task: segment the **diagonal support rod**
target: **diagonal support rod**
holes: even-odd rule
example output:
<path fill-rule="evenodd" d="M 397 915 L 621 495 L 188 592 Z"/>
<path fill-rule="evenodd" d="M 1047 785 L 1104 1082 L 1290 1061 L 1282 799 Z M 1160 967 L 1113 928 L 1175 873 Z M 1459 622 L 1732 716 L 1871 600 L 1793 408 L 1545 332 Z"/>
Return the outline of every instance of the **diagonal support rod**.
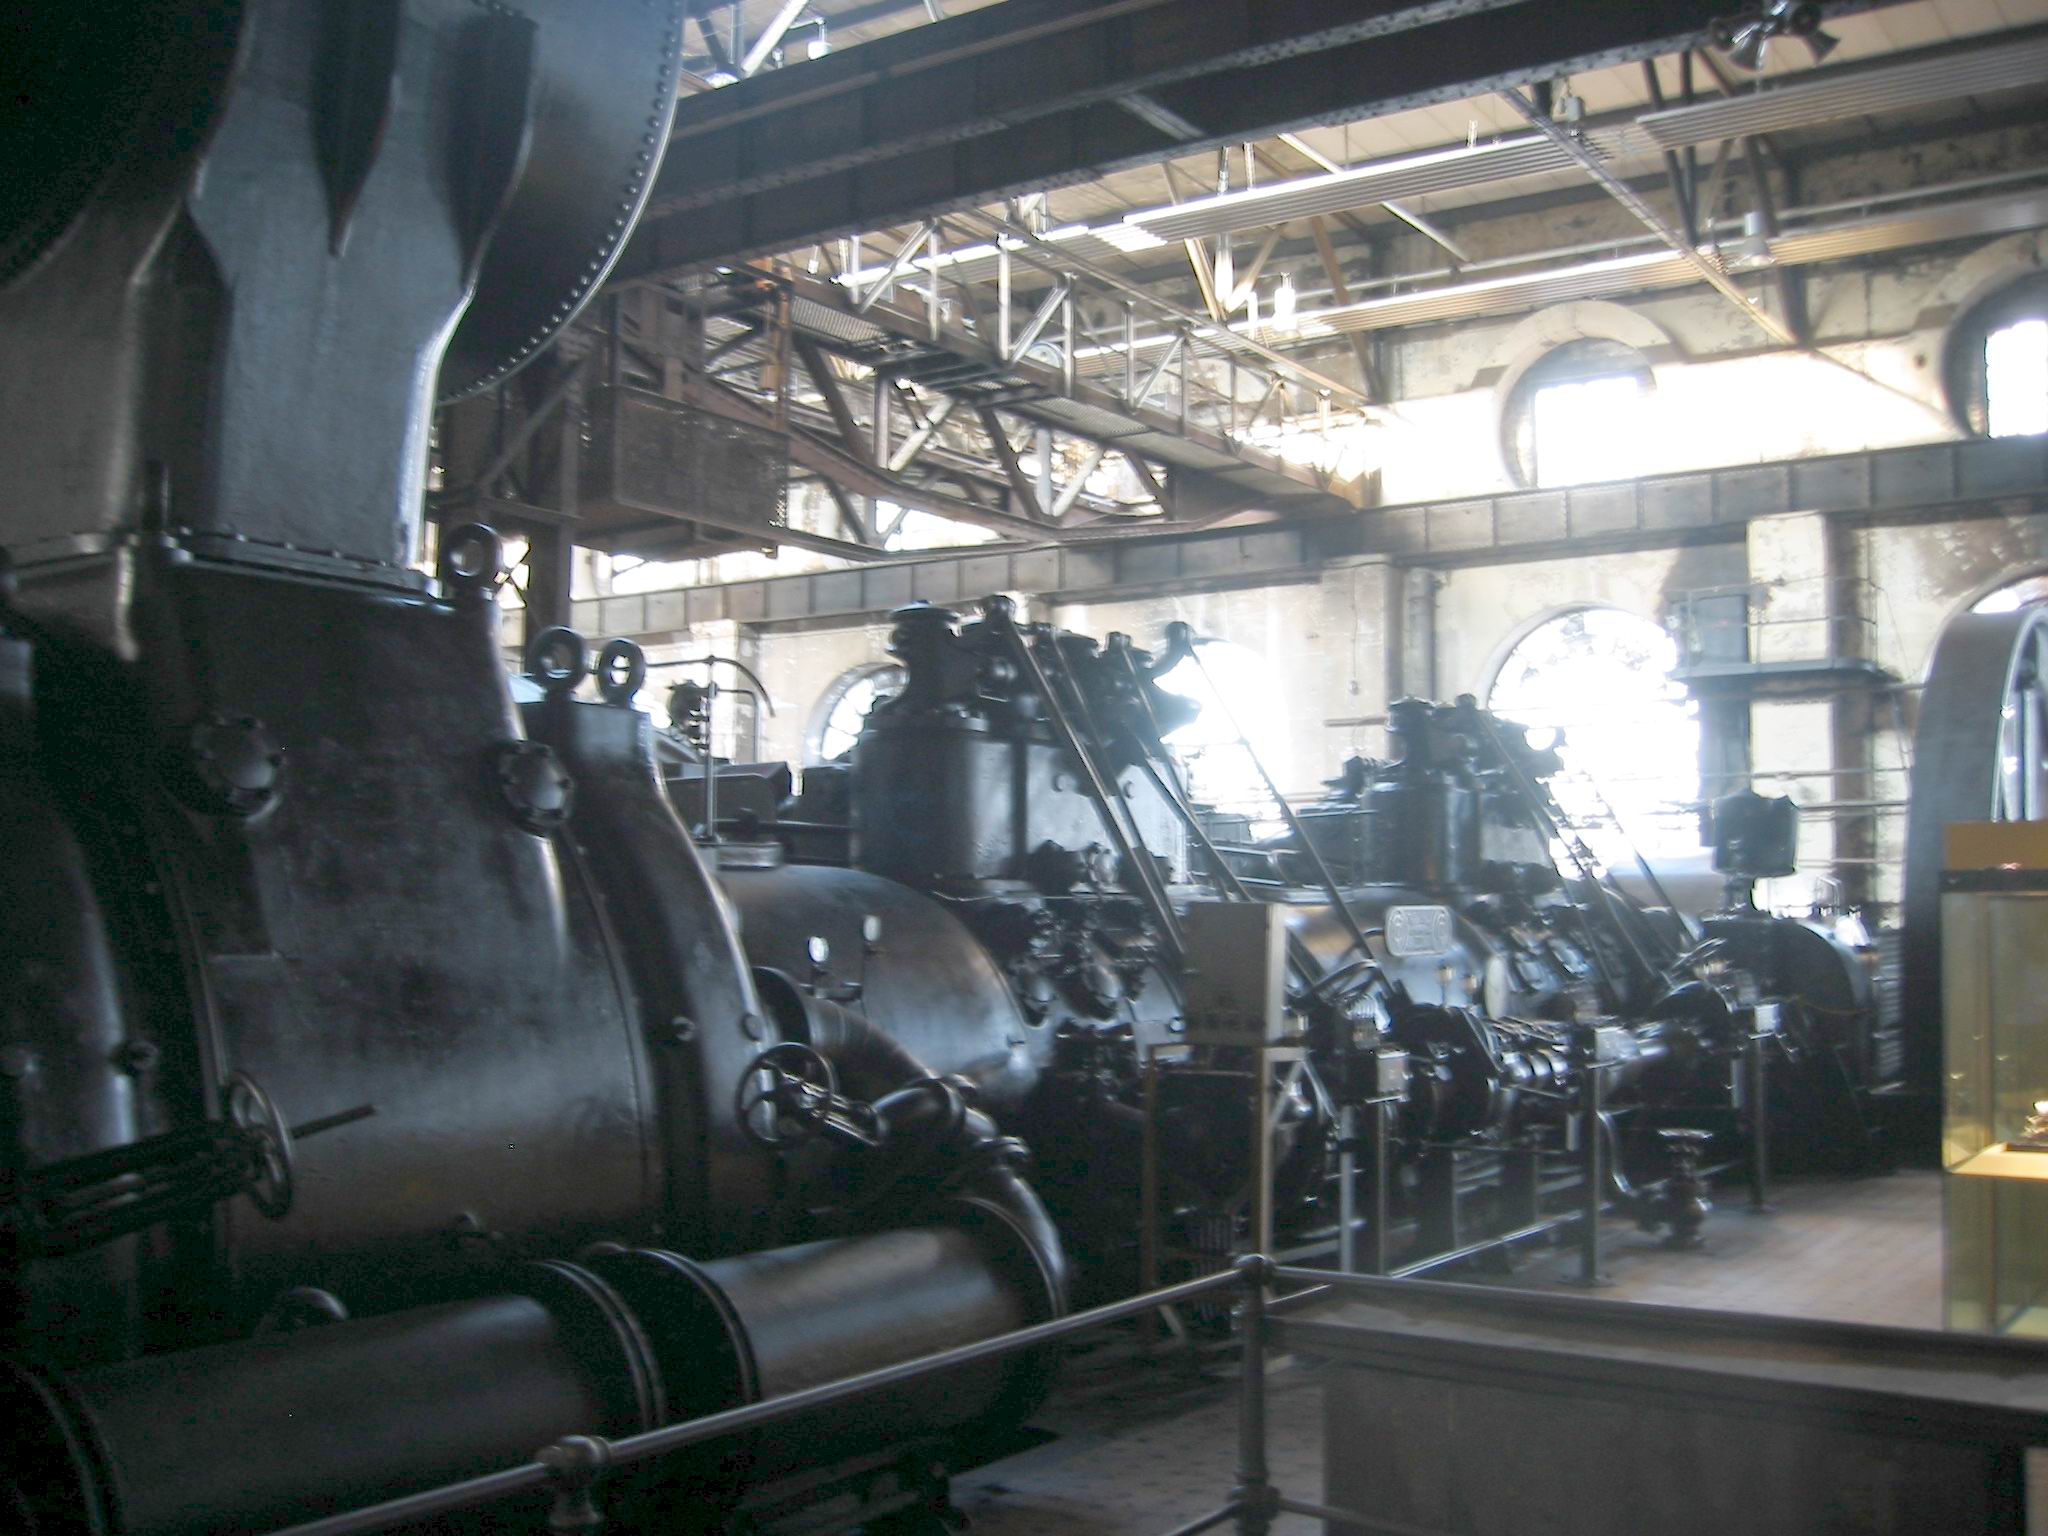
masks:
<path fill-rule="evenodd" d="M 786 0 L 746 52 L 741 62 L 739 72 L 743 78 L 756 74 L 781 43 L 790 28 L 809 5 L 810 0 Z"/>
<path fill-rule="evenodd" d="M 1716 258 L 1697 249 L 1608 166 L 1603 157 L 1575 134 L 1562 127 L 1519 90 L 1507 89 L 1500 94 L 1535 128 L 1576 162 L 1588 175 L 1678 255 L 1685 259 L 1705 280 L 1782 346 L 1795 347 L 1802 345 L 1795 333 L 1742 290 Z"/>
<path fill-rule="evenodd" d="M 998 414 L 993 407 L 976 407 L 984 430 L 1022 506 L 1033 516 L 1042 515 L 1046 510 L 1040 499 L 1038 487 L 1033 478 L 1025 473 Z"/>
<path fill-rule="evenodd" d="M 797 335 L 792 338 L 798 357 L 820 393 L 847 450 L 864 464 L 872 465 L 874 461 L 871 436 L 862 432 L 822 349 L 808 337 Z"/>
<path fill-rule="evenodd" d="M 883 273 L 855 304 L 855 313 L 865 315 L 874 304 L 891 290 L 897 280 L 917 256 L 933 230 L 932 223 L 924 222 L 916 225 L 911 235 L 903 243 Z"/>

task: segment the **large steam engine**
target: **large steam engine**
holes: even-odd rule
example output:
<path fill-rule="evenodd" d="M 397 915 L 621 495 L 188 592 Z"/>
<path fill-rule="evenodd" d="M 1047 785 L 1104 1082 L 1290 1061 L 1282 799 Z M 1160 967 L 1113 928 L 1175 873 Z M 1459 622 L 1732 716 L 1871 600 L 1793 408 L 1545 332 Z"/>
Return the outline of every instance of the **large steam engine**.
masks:
<path fill-rule="evenodd" d="M 445 529 L 434 579 L 417 572 L 434 380 L 453 393 L 502 376 L 559 329 L 604 271 L 645 195 L 676 91 L 680 1 L 161 4 L 27 9 L 10 41 L 38 81 L 0 120 L 12 176 L 0 214 L 0 542 L 10 554 L 0 588 L 0 1272 L 7 1284 L 5 1523 L 32 1533 L 256 1532 L 529 1459 L 538 1446 L 652 1428 L 1049 1318 L 1065 1306 L 1064 1253 L 1007 1140 L 970 1093 L 841 1000 L 757 986 L 724 895 L 663 793 L 646 715 L 557 688 L 522 711 L 510 700 L 494 605 L 506 562 L 488 529 Z M 860 1519 L 931 1504 L 935 1441 L 1014 1420 L 1043 1373 L 1028 1359 L 868 1402 L 862 1412 L 666 1467 L 635 1494 L 678 1530 L 840 1497 Z M 503 1520 L 538 1524 L 547 1506 L 529 1498 Z"/>
<path fill-rule="evenodd" d="M 1682 1244 L 1696 1240 L 1712 1174 L 1739 1171 L 1763 1204 L 1773 1124 L 1793 1157 L 1871 1150 L 1854 1117 L 1875 1073 L 1842 1040 L 1874 1025 L 1865 950 L 1838 932 L 1737 907 L 1703 925 L 1632 898 L 1599 866 L 1547 787 L 1559 759 L 1473 705 L 1403 701 L 1392 713 L 1390 762 L 1351 761 L 1325 803 L 1288 816 L 1286 835 L 1258 843 L 1187 800 L 1165 739 L 1196 707 L 1156 681 L 1195 649 L 1179 626 L 1155 656 L 1118 634 L 1103 642 L 1021 621 L 999 597 L 972 623 L 928 606 L 900 611 L 891 643 L 906 682 L 870 714 L 849 762 L 814 767 L 780 816 L 735 815 L 717 849 L 748 953 L 786 995 L 848 996 L 942 1070 L 972 1080 L 993 1115 L 1025 1139 L 1086 1288 L 1115 1288 L 1223 1258 L 1258 1235 L 1410 1272 L 1545 1233 L 1592 1188 Z M 1214 907 L 1280 908 L 1281 1021 L 1247 1043 L 1204 1036 L 1196 995 L 1225 963 L 1189 933 L 1218 933 Z M 1735 877 L 1772 873 L 1778 849 L 1731 837 L 1725 862 Z M 1297 1046 L 1267 1101 L 1259 1048 Z M 1355 1178 L 1370 1186 L 1369 1216 L 1343 1215 Z M 1262 1174 L 1257 1136 L 1274 1142 Z"/>
<path fill-rule="evenodd" d="M 1051 1317 L 1068 1306 L 1068 1270 L 1098 1295 L 1262 1241 L 1372 1244 L 1366 1263 L 1395 1269 L 1530 1236 L 1575 1197 L 1619 1194 L 1681 1238 L 1698 1227 L 1709 1144 L 1761 1174 L 1758 1072 L 1785 990 L 1761 962 L 1550 862 L 1541 762 L 1468 707 L 1403 706 L 1395 763 L 1357 765 L 1343 793 L 1267 845 L 1230 837 L 1188 800 L 1164 741 L 1190 707 L 1157 682 L 1192 646 L 1180 633 L 1156 654 L 1025 624 L 1000 600 L 970 625 L 928 608 L 898 616 L 905 688 L 872 716 L 850 764 L 812 771 L 786 806 L 703 758 L 704 689 L 678 690 L 674 741 L 636 707 L 645 658 L 551 630 L 528 648 L 535 698 L 513 703 L 496 628 L 505 554 L 487 527 L 441 529 L 435 574 L 417 570 L 432 399 L 495 383 L 548 343 L 602 278 L 645 197 L 676 89 L 681 0 L 156 3 L 30 9 L 14 40 L 40 74 L 31 110 L 6 116 L 0 159 L 42 169 L 0 199 L 0 781 L 0 1243 L 10 1455 L 0 1503 L 13 1530 L 141 1536 L 267 1529 L 610 1436 L 688 1419 Z M 1043 1382 L 1043 1361 L 1021 1357 L 867 1403 L 861 1412 L 663 1464 L 625 1492 L 661 1529 L 776 1528 L 825 1502 L 869 1526 L 943 1498 L 937 1450 L 1014 1424 Z M 1340 1220 L 1361 1177 L 1375 1193 L 1363 1219 Z M 1771 920 L 1731 918 L 1765 956 Z"/>

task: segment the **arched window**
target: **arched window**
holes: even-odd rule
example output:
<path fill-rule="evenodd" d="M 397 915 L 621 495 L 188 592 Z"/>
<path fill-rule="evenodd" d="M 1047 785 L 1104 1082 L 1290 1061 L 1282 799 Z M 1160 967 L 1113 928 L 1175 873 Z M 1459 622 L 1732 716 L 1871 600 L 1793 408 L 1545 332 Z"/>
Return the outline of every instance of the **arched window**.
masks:
<path fill-rule="evenodd" d="M 877 703 L 901 690 L 905 679 L 904 668 L 892 662 L 866 663 L 846 671 L 829 686 L 812 713 L 810 729 L 806 733 L 806 761 L 813 763 L 831 762 L 852 749 L 868 713 Z"/>
<path fill-rule="evenodd" d="M 1647 856 L 1672 856 L 1697 851 L 1700 730 L 1696 705 L 1670 675 L 1679 663 L 1676 641 L 1668 632 L 1649 620 L 1612 608 L 1592 607 L 1566 612 L 1536 627 L 1515 646 L 1500 668 L 1487 698 L 1487 708 L 1528 729 L 1534 742 L 1557 736 L 1566 771 L 1552 786 L 1562 810 L 1587 831 L 1587 842 L 1611 869 L 1626 867 L 1631 843 Z"/>
<path fill-rule="evenodd" d="M 1954 325 L 1947 348 L 1946 371 L 1952 409 L 1968 430 L 1983 436 L 2002 437 L 2048 433 L 2048 273 L 2039 273 L 2016 282 L 1973 307 Z"/>
<path fill-rule="evenodd" d="M 1292 765 L 1288 754 L 1285 705 L 1264 658 L 1248 647 L 1214 639 L 1199 646 L 1200 665 L 1184 659 L 1157 680 L 1160 688 L 1182 695 L 1202 707 L 1196 719 L 1164 737 L 1181 763 L 1190 799 L 1220 811 L 1242 814 L 1251 819 L 1255 833 L 1277 831 L 1282 824 L 1257 768 L 1232 727 L 1233 715 L 1278 785 L 1286 786 Z"/>
<path fill-rule="evenodd" d="M 1627 478 L 1640 472 L 1653 374 L 1647 359 L 1631 345 L 1588 337 L 1558 346 L 1529 368 L 1514 385 L 1507 402 L 1503 427 L 1508 463 L 1521 484 L 1528 487 L 1551 487 Z"/>

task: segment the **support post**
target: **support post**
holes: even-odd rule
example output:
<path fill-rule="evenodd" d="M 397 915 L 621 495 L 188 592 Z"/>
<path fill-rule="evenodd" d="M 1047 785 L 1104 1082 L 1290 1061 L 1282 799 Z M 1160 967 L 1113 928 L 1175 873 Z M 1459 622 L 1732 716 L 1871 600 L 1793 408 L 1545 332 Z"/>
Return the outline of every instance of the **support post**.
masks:
<path fill-rule="evenodd" d="M 1771 1208 L 1769 1201 L 1769 1126 L 1766 1053 L 1770 1035 L 1754 1028 L 1746 1039 L 1742 1066 L 1745 1078 L 1745 1094 L 1750 1140 L 1748 1163 L 1749 1209 L 1752 1214 L 1767 1214 Z"/>
<path fill-rule="evenodd" d="M 1390 1129 L 1395 1099 L 1381 1097 L 1372 1103 L 1371 1178 L 1372 1199 L 1371 1222 L 1367 1249 L 1370 1274 L 1385 1275 L 1389 1267 L 1390 1176 L 1392 1171 L 1390 1153 Z"/>
<path fill-rule="evenodd" d="M 1279 1507 L 1277 1493 L 1271 1484 L 1266 1457 L 1266 1290 L 1271 1281 L 1273 1265 L 1263 1254 L 1252 1254 L 1239 1261 L 1237 1268 L 1245 1283 L 1245 1296 L 1240 1313 L 1242 1340 L 1238 1478 L 1231 1502 L 1238 1507 L 1237 1526 L 1240 1536 L 1266 1536 Z"/>
<path fill-rule="evenodd" d="M 1338 1269 L 1344 1273 L 1356 1273 L 1356 1193 L 1355 1188 L 1358 1109 L 1347 1102 L 1339 1111 L 1339 1218 Z"/>
<path fill-rule="evenodd" d="M 1576 1274 L 1566 1277 L 1573 1283 L 1588 1287 L 1600 1287 L 1611 1283 L 1602 1271 L 1600 1225 L 1605 1203 L 1606 1165 L 1602 1132 L 1603 1080 L 1597 1027 L 1588 1025 L 1575 1028 L 1573 1039 L 1574 1054 L 1581 1078 L 1580 1131 L 1581 1147 L 1582 1206 L 1579 1236 L 1579 1264 Z"/>
<path fill-rule="evenodd" d="M 590 1533 L 600 1531 L 607 1522 L 595 1498 L 596 1484 L 612 1460 L 610 1443 L 597 1436 L 568 1436 L 541 1449 L 534 1458 L 550 1472 L 552 1496 L 547 1528 L 554 1533 Z"/>
<path fill-rule="evenodd" d="M 1144 1054 L 1142 1074 L 1141 1204 L 1139 1242 L 1140 1286 L 1146 1292 L 1159 1287 L 1159 1167 L 1157 1133 L 1158 1082 L 1159 1066 L 1156 1050 L 1148 1048 Z"/>

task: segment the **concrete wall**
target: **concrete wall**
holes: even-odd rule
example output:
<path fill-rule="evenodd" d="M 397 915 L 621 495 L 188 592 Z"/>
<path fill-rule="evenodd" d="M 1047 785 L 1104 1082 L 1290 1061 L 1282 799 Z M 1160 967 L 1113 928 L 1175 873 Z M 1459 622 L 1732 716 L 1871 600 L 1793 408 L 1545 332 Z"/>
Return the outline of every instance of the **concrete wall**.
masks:
<path fill-rule="evenodd" d="M 748 663 L 765 682 L 776 712 L 761 723 L 761 753 L 764 760 L 784 760 L 799 764 L 806 760 L 807 740 L 820 701 L 838 679 L 855 667 L 889 660 L 886 648 L 890 626 L 885 620 L 854 628 L 802 631 L 754 630 L 747 641 Z"/>

